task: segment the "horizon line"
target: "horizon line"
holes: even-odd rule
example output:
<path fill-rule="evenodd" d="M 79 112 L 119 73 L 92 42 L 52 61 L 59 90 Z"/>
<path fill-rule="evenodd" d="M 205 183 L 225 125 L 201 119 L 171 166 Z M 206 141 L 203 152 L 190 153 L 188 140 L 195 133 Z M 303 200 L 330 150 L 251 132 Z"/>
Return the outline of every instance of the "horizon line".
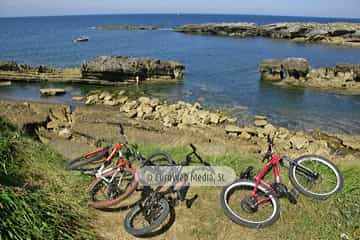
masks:
<path fill-rule="evenodd" d="M 163 13 L 141 12 L 133 12 L 129 13 L 99 13 L 77 14 L 73 14 L 51 15 L 36 15 L 14 16 L 0 16 L 0 18 L 28 18 L 51 17 L 59 17 L 82 16 L 99 16 L 122 15 L 220 15 L 243 16 L 260 16 L 281 17 L 291 17 L 314 18 L 320 18 L 339 19 L 343 19 L 360 20 L 360 17 L 349 17 L 321 16 L 317 16 L 295 15 L 286 15 L 264 14 L 252 14 L 230 13 L 208 13 L 176 12 Z"/>

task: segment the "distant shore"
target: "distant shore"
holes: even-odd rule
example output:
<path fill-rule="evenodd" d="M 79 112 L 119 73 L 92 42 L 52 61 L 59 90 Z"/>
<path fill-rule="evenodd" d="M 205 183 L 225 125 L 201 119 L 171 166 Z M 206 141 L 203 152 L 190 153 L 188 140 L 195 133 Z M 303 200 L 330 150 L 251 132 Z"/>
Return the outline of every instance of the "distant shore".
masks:
<path fill-rule="evenodd" d="M 307 23 L 303 22 L 285 22 L 262 25 L 257 25 L 256 23 L 240 22 L 235 23 L 217 23 L 195 24 L 184 25 L 175 29 L 175 31 L 183 33 L 200 34 L 214 35 L 234 37 L 264 37 L 276 39 L 285 39 L 301 43 L 317 43 L 330 44 L 353 47 L 360 47 L 360 23 L 345 23 L 341 22 L 331 23 L 319 23 L 311 22 Z"/>

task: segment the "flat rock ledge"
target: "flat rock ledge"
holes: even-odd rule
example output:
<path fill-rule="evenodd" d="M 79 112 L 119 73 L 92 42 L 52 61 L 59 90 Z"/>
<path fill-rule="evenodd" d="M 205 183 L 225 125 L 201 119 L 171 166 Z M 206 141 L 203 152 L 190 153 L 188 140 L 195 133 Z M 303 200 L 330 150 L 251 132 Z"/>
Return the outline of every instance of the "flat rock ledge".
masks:
<path fill-rule="evenodd" d="M 258 25 L 254 23 L 239 22 L 237 23 L 217 23 L 195 24 L 186 25 L 176 28 L 175 31 L 184 33 L 201 34 L 215 35 L 237 37 L 264 37 L 276 39 L 287 39 L 295 42 L 310 43 L 321 43 L 341 45 L 356 47 L 360 47 L 360 23 L 326 23 L 326 24 L 310 22 L 311 23 L 295 22 L 287 22 L 264 25 Z"/>
<path fill-rule="evenodd" d="M 348 63 L 338 64 L 334 67 L 329 67 L 312 69 L 307 60 L 302 58 L 288 58 L 283 60 L 271 59 L 263 60 L 259 66 L 259 70 L 262 80 L 271 82 L 280 85 L 288 85 L 304 87 L 311 87 L 344 94 L 360 95 L 360 64 L 350 64 Z"/>
<path fill-rule="evenodd" d="M 162 61 L 158 59 L 142 58 L 133 58 L 121 56 L 114 56 L 110 57 L 106 56 L 96 57 L 94 60 L 84 62 L 81 66 L 81 74 L 83 78 L 96 79 L 104 79 L 112 81 L 135 80 L 139 81 L 153 79 L 183 79 L 185 66 L 175 61 Z"/>
<path fill-rule="evenodd" d="M 132 58 L 121 56 L 117 56 L 111 57 L 103 56 L 98 57 L 91 61 L 86 61 L 78 67 L 66 68 L 56 68 L 42 65 L 38 66 L 32 66 L 25 64 L 19 64 L 13 61 L 0 61 L 0 80 L 8 81 L 43 82 L 41 81 L 54 82 L 81 83 L 89 84 L 110 85 L 119 85 L 130 82 L 138 82 L 146 80 L 157 81 L 161 81 L 178 80 L 183 78 L 185 67 L 181 64 L 174 61 L 162 61 L 158 59 L 140 58 Z"/>

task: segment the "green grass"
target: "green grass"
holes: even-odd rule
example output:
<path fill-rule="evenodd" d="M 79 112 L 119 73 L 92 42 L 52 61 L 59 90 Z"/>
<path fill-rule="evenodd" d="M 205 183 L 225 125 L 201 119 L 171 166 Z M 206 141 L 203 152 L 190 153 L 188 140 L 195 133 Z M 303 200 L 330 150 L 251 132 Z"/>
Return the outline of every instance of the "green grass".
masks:
<path fill-rule="evenodd" d="M 223 237 L 220 233 L 226 231 L 234 232 L 238 231 L 240 235 L 230 235 L 229 239 L 236 238 L 241 238 L 241 233 L 246 232 L 250 240 L 252 235 L 254 238 L 277 239 L 340 239 L 341 234 L 345 234 L 350 239 L 360 239 L 360 168 L 357 166 L 340 165 L 339 168 L 344 178 L 344 187 L 341 192 L 330 198 L 324 201 L 314 200 L 301 195 L 296 205 L 291 204 L 283 198 L 280 202 L 281 208 L 281 216 L 278 222 L 268 228 L 257 230 L 249 229 L 237 226 L 225 217 L 219 205 L 218 195 L 222 189 L 216 188 L 208 188 L 198 191 L 202 193 L 203 205 L 207 205 L 207 199 L 213 202 L 203 210 L 200 204 L 196 209 L 191 211 L 195 211 L 194 215 L 201 219 L 201 223 L 195 222 L 196 226 L 193 231 L 194 238 L 203 239 L 218 239 Z M 255 172 L 259 171 L 263 165 L 259 158 L 249 155 L 242 155 L 208 156 L 204 155 L 204 159 L 214 165 L 220 166 L 224 165 L 232 167 L 238 175 L 246 166 L 251 165 L 255 167 Z M 186 147 L 170 147 L 148 146 L 140 146 L 140 150 L 146 155 L 152 152 L 161 150 L 170 152 L 176 161 L 182 161 L 191 148 Z M 281 169 L 282 180 L 288 187 L 292 186 L 288 178 L 288 169 Z M 198 152 L 202 153 L 200 147 Z"/>
<path fill-rule="evenodd" d="M 47 147 L 18 132 L 13 126 L 0 119 L 0 239 L 96 239 L 91 223 L 91 217 L 94 210 L 89 211 L 84 203 L 88 179 L 63 170 L 63 160 L 61 156 Z M 285 200 L 281 200 L 281 218 L 272 226 L 265 229 L 250 229 L 239 226 L 233 223 L 224 215 L 219 203 L 219 195 L 222 188 L 208 187 L 201 187 L 192 189 L 193 193 L 200 194 L 192 209 L 187 209 L 181 206 L 176 209 L 176 221 L 170 230 L 159 237 L 165 239 L 180 233 L 184 239 L 319 239 L 340 239 L 341 234 L 345 234 L 351 239 L 360 239 L 360 168 L 355 166 L 339 166 L 344 177 L 345 183 L 342 192 L 325 201 L 314 200 L 301 196 L 297 205 L 291 205 Z M 262 163 L 257 157 L 250 155 L 220 155 L 209 156 L 199 148 L 205 160 L 214 165 L 226 165 L 232 167 L 238 175 L 245 166 L 253 165 L 257 171 L 262 167 Z M 148 155 L 158 150 L 169 151 L 176 161 L 182 161 L 191 148 L 176 146 L 148 146 L 140 145 L 139 148 L 144 155 Z M 291 186 L 287 176 L 287 170 L 282 169 L 283 181 L 287 186 Z M 179 233 L 180 226 L 186 226 L 186 231 Z M 120 237 L 116 235 L 114 239 Z"/>
<path fill-rule="evenodd" d="M 79 194 L 78 187 L 84 185 L 84 178 L 71 175 L 63 169 L 63 164 L 64 160 L 56 153 L 46 146 L 36 142 L 18 131 L 11 125 L 0 119 L 0 239 L 90 239 L 95 237 L 88 223 L 90 214 L 81 202 L 84 198 L 84 194 Z"/>

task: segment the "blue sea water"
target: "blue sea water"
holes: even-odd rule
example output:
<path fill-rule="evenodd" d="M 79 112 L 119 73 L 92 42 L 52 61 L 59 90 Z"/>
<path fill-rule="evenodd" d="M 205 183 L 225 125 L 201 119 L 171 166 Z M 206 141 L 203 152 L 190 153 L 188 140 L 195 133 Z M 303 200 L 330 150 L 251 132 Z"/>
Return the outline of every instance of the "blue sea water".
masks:
<path fill-rule="evenodd" d="M 170 28 L 191 23 L 220 22 L 253 22 L 261 24 L 290 21 L 325 22 L 360 22 L 360 19 L 312 18 L 296 17 L 256 16 L 242 15 L 143 14 L 139 15 L 104 15 L 45 17 L 0 18 L 0 60 L 13 60 L 21 63 L 60 66 L 77 66 L 84 60 L 93 58 L 100 55 L 124 55 L 138 57 L 143 56 L 180 61 L 186 65 L 185 80 L 179 83 L 172 83 L 140 86 L 137 91 L 164 97 L 171 100 L 202 101 L 204 106 L 229 108 L 246 123 L 254 114 L 266 115 L 275 124 L 296 129 L 320 128 L 324 130 L 343 132 L 360 133 L 360 96 L 348 96 L 321 92 L 313 89 L 281 88 L 260 82 L 257 68 L 260 61 L 267 58 L 303 57 L 308 59 L 313 67 L 330 66 L 343 62 L 360 63 L 360 48 L 352 48 L 313 44 L 292 43 L 284 40 L 275 40 L 260 38 L 236 38 L 190 35 L 173 32 Z M 0 98 L 32 99 L 33 100 L 70 102 L 70 97 L 98 87 L 76 85 L 64 85 L 68 92 L 65 96 L 50 98 L 40 98 L 38 89 L 47 84 L 15 84 L 9 88 L 0 88 Z M 103 24 L 135 24 L 160 26 L 162 30 L 150 31 L 108 31 L 94 30 L 94 26 Z M 82 35 L 90 36 L 90 41 L 83 44 L 74 44 L 71 40 Z"/>

